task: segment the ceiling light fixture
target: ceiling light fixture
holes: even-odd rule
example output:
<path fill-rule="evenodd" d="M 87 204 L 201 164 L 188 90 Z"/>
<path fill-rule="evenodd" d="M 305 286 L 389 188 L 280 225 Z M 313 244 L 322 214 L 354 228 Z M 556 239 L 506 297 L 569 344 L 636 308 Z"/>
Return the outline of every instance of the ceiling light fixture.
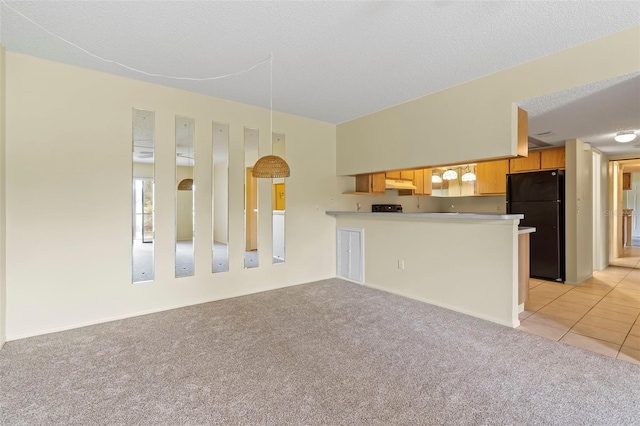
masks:
<path fill-rule="evenodd" d="M 452 180 L 457 179 L 458 175 L 457 172 L 452 169 L 449 169 L 445 171 L 442 177 L 442 179 L 447 180 Z"/>
<path fill-rule="evenodd" d="M 290 169 L 285 160 L 280 157 L 273 155 L 268 155 L 258 159 L 252 170 L 252 176 L 255 178 L 284 178 L 290 176 Z M 271 52 L 270 57 L 270 136 L 272 139 L 273 131 L 273 55 Z"/>
<path fill-rule="evenodd" d="M 432 183 L 442 183 L 443 179 L 437 174 L 433 174 L 432 177 Z"/>
<path fill-rule="evenodd" d="M 632 131 L 628 131 L 618 132 L 614 138 L 617 142 L 622 143 L 627 143 L 632 141 L 636 139 L 636 135 L 635 131 L 631 130 Z"/>

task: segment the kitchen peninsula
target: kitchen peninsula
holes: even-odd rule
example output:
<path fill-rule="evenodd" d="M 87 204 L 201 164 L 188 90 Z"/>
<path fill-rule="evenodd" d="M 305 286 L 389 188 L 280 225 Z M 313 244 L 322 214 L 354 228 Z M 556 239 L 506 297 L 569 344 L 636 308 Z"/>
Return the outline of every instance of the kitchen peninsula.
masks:
<path fill-rule="evenodd" d="M 518 224 L 524 215 L 518 214 L 429 213 L 376 213 L 345 211 L 327 211 L 326 214 L 335 216 L 337 228 L 361 229 L 364 234 L 364 283 L 368 286 L 453 310 L 511 327 L 518 327 Z M 531 232 L 530 228 L 519 232 Z"/>

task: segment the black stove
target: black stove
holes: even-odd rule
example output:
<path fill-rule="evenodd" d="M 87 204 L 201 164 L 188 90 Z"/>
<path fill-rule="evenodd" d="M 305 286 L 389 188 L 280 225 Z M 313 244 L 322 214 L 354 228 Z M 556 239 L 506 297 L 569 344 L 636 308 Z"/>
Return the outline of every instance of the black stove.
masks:
<path fill-rule="evenodd" d="M 373 204 L 372 207 L 372 212 L 391 212 L 402 213 L 403 211 L 402 205 L 398 204 Z"/>

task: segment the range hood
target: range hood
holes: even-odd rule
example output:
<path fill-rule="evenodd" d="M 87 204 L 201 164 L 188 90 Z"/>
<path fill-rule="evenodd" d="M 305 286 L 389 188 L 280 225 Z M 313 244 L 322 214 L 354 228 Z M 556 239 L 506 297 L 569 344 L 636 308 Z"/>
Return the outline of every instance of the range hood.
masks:
<path fill-rule="evenodd" d="M 417 189 L 417 187 L 413 185 L 412 181 L 404 180 L 400 180 L 386 179 L 385 182 L 385 189 L 398 189 L 413 190 Z"/>

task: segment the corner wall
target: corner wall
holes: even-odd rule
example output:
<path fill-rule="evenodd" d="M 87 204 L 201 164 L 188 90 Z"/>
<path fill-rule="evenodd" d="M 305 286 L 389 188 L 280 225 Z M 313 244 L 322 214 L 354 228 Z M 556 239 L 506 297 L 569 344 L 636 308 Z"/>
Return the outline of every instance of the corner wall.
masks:
<path fill-rule="evenodd" d="M 593 164 L 591 146 L 578 139 L 566 141 L 565 209 L 566 263 L 566 282 L 570 284 L 578 284 L 592 276 L 593 268 L 593 182 L 592 172 Z"/>
<path fill-rule="evenodd" d="M 335 219 L 323 213 L 336 194 L 335 151 L 335 125 L 274 112 L 274 132 L 285 134 L 291 175 L 287 180 L 286 263 L 272 265 L 271 214 L 259 215 L 259 268 L 244 269 L 244 195 L 244 126 L 260 129 L 260 152 L 272 152 L 268 110 L 13 53 L 6 53 L 7 94 L 6 163 L 7 231 L 6 236 L 7 336 L 9 340 L 329 278 L 335 276 Z M 155 282 L 131 284 L 132 114 L 133 107 L 155 111 L 155 199 L 156 215 L 155 254 L 156 264 Z M 174 278 L 175 203 L 175 115 L 195 118 L 195 142 L 196 170 L 195 231 L 196 271 L 194 277 Z M 212 121 L 229 123 L 229 272 L 211 273 L 212 208 Z M 259 211 L 271 212 L 271 181 L 259 180 Z"/>

